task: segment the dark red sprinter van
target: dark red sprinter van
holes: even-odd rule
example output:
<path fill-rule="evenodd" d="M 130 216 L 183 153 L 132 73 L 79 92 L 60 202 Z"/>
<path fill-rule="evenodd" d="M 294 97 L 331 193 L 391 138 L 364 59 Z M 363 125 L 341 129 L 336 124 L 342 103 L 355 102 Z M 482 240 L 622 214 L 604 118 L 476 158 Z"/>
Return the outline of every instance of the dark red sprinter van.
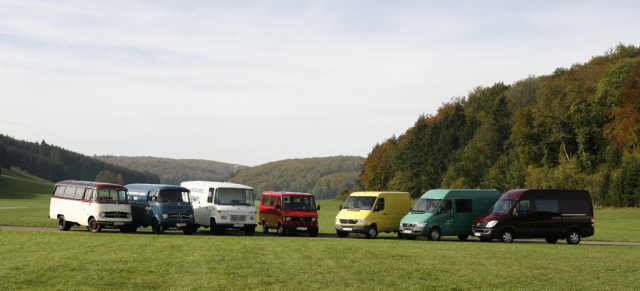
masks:
<path fill-rule="evenodd" d="M 517 238 L 545 238 L 548 243 L 555 243 L 560 239 L 566 239 L 568 244 L 578 244 L 582 237 L 588 237 L 594 235 L 594 220 L 592 203 L 589 192 L 585 190 L 561 190 L 519 189 L 506 192 L 496 203 L 490 213 L 477 217 L 472 224 L 473 235 L 478 237 L 483 241 L 491 241 L 496 238 L 503 242 L 512 242 Z"/>

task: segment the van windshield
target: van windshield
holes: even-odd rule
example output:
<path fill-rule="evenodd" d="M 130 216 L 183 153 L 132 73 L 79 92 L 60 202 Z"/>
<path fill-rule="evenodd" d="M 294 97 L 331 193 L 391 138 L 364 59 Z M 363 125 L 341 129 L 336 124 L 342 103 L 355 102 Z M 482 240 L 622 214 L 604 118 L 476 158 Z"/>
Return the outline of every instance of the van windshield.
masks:
<path fill-rule="evenodd" d="M 249 189 L 229 188 L 218 188 L 217 193 L 215 199 L 215 204 L 220 205 L 239 205 L 254 206 L 253 195 L 253 190 Z"/>
<path fill-rule="evenodd" d="M 493 208 L 492 213 L 502 214 L 506 214 L 512 207 L 514 203 L 515 204 L 517 200 L 511 199 L 501 199 L 496 202 L 496 203 Z"/>
<path fill-rule="evenodd" d="M 283 196 L 283 210 L 316 210 L 314 198 L 309 196 Z"/>
<path fill-rule="evenodd" d="M 161 190 L 158 195 L 158 201 L 161 202 L 190 202 L 189 196 L 189 192 L 176 190 Z"/>
<path fill-rule="evenodd" d="M 127 194 L 126 190 L 113 188 L 99 188 L 96 195 L 95 200 L 102 201 L 116 201 L 123 202 L 127 200 L 126 198 Z"/>
<path fill-rule="evenodd" d="M 351 196 L 350 196 L 345 203 L 343 207 L 343 209 L 355 209 L 372 210 L 376 197 Z"/>
<path fill-rule="evenodd" d="M 438 199 L 420 198 L 414 205 L 411 209 L 412 214 L 413 213 L 433 213 L 436 209 L 442 199 Z"/>

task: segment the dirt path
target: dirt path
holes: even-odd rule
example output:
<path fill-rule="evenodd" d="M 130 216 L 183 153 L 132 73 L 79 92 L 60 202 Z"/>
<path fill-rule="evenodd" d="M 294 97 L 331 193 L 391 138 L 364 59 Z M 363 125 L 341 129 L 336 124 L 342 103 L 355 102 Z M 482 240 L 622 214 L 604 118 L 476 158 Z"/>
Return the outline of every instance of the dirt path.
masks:
<path fill-rule="evenodd" d="M 5 226 L 0 226 L 0 231 L 25 231 L 54 232 L 61 231 L 56 228 L 44 227 Z M 590 245 L 617 246 L 636 246 L 640 247 L 640 242 L 619 242 L 597 241 L 582 240 L 579 244 Z M 311 238 L 304 234 L 294 235 L 288 237 L 295 237 L 313 239 L 338 239 L 337 235 L 329 234 L 320 234 L 315 238 Z M 515 240 L 514 243 L 529 244 L 547 244 L 545 240 L 524 239 L 519 240 Z M 256 237 L 267 237 L 280 238 L 275 233 L 265 234 L 257 232 L 253 235 Z M 224 234 L 224 236 L 244 236 L 243 232 L 231 231 Z M 82 227 L 74 227 L 68 232 L 88 232 L 86 228 Z M 183 235 L 181 230 L 169 230 L 164 233 L 170 235 Z M 137 231 L 138 234 L 147 235 L 151 235 L 153 234 L 150 229 L 142 229 Z M 201 228 L 200 231 L 194 234 L 195 235 L 210 236 L 209 232 Z M 443 238 L 441 241 L 464 243 L 455 238 Z M 117 233 L 120 231 L 116 229 L 103 229 L 102 232 L 112 233 Z M 364 235 L 354 235 L 347 238 L 348 239 L 364 239 Z M 396 237 L 384 236 L 376 239 L 392 240 L 396 240 Z M 479 240 L 471 239 L 465 243 L 481 243 Z M 567 244 L 563 241 L 559 241 L 558 244 Z M 426 240 L 426 238 L 420 238 L 416 240 Z"/>

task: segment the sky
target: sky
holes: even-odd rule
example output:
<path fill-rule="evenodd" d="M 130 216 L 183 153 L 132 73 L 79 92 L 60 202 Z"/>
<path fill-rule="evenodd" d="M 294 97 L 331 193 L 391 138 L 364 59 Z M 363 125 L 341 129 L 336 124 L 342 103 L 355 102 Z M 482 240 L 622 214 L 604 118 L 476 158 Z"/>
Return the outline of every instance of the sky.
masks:
<path fill-rule="evenodd" d="M 249 166 L 287 159 L 345 155 L 366 157 L 375 145 L 390 137 L 402 135 L 422 115 L 435 114 L 442 104 L 454 97 L 465 97 L 476 86 L 490 86 L 497 82 L 509 84 L 527 77 L 551 74 L 556 68 L 584 63 L 621 43 L 640 46 L 640 1 L 292 1 L 78 1 L 0 0 L 0 133 L 31 142 L 43 141 L 84 155 L 147 156 L 181 159 L 204 159 Z"/>

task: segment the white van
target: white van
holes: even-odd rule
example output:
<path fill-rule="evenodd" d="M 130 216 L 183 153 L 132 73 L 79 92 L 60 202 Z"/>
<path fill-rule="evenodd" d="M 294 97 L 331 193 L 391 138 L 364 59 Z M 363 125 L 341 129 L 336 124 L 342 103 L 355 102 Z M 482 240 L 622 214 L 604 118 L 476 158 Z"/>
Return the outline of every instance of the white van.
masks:
<path fill-rule="evenodd" d="M 223 182 L 197 181 L 187 181 L 181 183 L 181 186 L 190 190 L 194 212 L 195 222 L 198 226 L 209 227 L 212 234 L 223 234 L 226 229 L 234 229 L 243 230 L 246 235 L 252 235 L 255 233 L 257 213 L 254 202 L 253 188 L 245 185 Z"/>
<path fill-rule="evenodd" d="M 120 185 L 105 183 L 69 180 L 57 182 L 51 199 L 50 206 L 49 218 L 57 220 L 59 229 L 67 232 L 73 225 L 87 226 L 88 230 L 92 232 L 100 232 L 103 227 L 112 227 L 119 228 L 121 232 L 132 232 L 136 230 L 132 224 L 131 207 L 127 199 L 127 189 Z"/>

